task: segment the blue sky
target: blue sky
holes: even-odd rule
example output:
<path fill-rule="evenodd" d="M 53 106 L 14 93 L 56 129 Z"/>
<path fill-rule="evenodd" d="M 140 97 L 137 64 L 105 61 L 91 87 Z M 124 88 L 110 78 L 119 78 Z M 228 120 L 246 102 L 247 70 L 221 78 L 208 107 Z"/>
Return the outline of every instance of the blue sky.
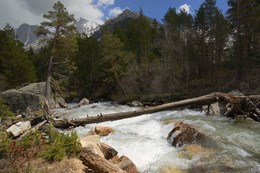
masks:
<path fill-rule="evenodd" d="M 82 17 L 90 21 L 98 23 L 103 24 L 106 19 L 112 18 L 121 13 L 124 9 L 128 8 L 134 11 L 139 12 L 141 6 L 144 14 L 152 18 L 156 18 L 160 22 L 170 7 L 174 7 L 177 9 L 181 6 L 189 8 L 191 14 L 195 14 L 195 10 L 199 8 L 200 4 L 202 4 L 203 0 L 60 0 L 66 7 L 70 14 L 74 14 L 76 19 Z M 59 0 L 0 0 L 0 14 L 1 18 L 0 23 L 0 29 L 4 27 L 6 23 L 10 23 L 12 27 L 17 27 L 23 23 L 34 25 L 38 25 L 44 20 L 42 16 L 52 9 L 53 4 Z M 225 12 L 228 8 L 226 0 L 217 0 L 217 6 Z"/>
<path fill-rule="evenodd" d="M 158 21 L 162 21 L 161 20 L 166 13 L 170 7 L 174 7 L 177 9 L 181 6 L 185 4 L 187 4 L 190 8 L 190 12 L 191 14 L 195 14 L 195 12 L 204 1 L 202 0 L 115 0 L 114 4 L 108 7 L 108 9 L 111 9 L 116 7 L 120 7 L 121 9 L 130 8 L 128 9 L 138 12 L 142 6 L 143 12 L 144 14 L 152 18 L 156 18 Z M 226 0 L 218 0 L 217 2 L 217 6 L 225 13 L 228 7 L 227 2 Z M 108 11 L 109 13 L 109 10 L 105 10 L 105 16 L 109 16 Z"/>

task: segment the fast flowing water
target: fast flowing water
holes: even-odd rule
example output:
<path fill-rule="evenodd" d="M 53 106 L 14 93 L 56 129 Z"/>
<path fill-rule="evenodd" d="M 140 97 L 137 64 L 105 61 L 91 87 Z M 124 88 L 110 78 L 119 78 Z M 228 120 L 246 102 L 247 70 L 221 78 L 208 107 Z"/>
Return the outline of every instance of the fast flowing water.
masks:
<path fill-rule="evenodd" d="M 130 158 L 136 165 L 140 172 L 148 172 L 155 173 L 160 172 L 165 168 L 172 168 L 180 170 L 184 172 L 216 172 L 253 173 L 260 172 L 260 124 L 253 121 L 245 120 L 230 120 L 224 117 L 218 116 L 206 116 L 204 112 L 200 112 L 186 109 L 179 111 L 165 111 L 117 121 L 100 123 L 97 125 L 103 125 L 113 127 L 115 132 L 105 137 L 101 138 L 102 142 L 106 143 L 115 148 L 118 152 L 119 156 L 124 155 Z M 211 150 L 211 152 L 206 152 L 202 154 L 192 155 L 192 157 L 185 157 L 185 147 L 176 148 L 170 145 L 167 141 L 167 136 L 174 126 L 175 121 L 181 121 L 192 125 L 198 128 L 198 130 L 217 141 L 218 147 Z M 100 113 L 105 114 L 109 113 L 130 111 L 141 108 L 134 108 L 115 104 L 108 102 L 103 103 L 96 103 L 67 111 L 64 116 L 67 118 L 82 118 L 88 115 L 96 115 Z M 79 136 L 83 136 L 97 124 L 91 124 L 84 127 L 77 127 L 75 129 Z"/>

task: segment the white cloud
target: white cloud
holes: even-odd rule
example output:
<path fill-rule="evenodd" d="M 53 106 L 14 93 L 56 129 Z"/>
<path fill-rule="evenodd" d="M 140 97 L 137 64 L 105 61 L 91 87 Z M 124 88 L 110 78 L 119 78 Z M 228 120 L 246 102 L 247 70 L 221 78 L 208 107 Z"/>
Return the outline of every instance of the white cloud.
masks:
<path fill-rule="evenodd" d="M 122 13 L 125 9 L 121 9 L 120 7 L 116 7 L 114 8 L 109 11 L 109 17 L 112 18 L 117 16 Z"/>
<path fill-rule="evenodd" d="M 99 0 L 99 3 L 106 5 L 113 5 L 115 0 Z"/>
<path fill-rule="evenodd" d="M 178 9 L 178 13 L 179 12 L 182 10 L 189 14 L 190 12 L 190 10 L 191 6 L 185 3 L 186 4 L 181 5 Z"/>
<path fill-rule="evenodd" d="M 115 0 L 98 0 L 97 6 L 100 7 L 106 8 L 107 7 L 114 4 L 115 2 Z"/>
<path fill-rule="evenodd" d="M 6 23 L 10 23 L 14 28 L 18 27 L 21 23 L 36 24 L 40 24 L 44 20 L 42 16 L 52 9 L 53 4 L 57 2 L 57 0 L 0 0 L 0 14 L 1 18 L 0 23 L 0 29 L 4 27 Z M 104 5 L 112 5 L 114 2 L 114 0 L 99 0 L 98 2 L 93 0 L 60 0 L 66 7 L 70 14 L 74 14 L 75 18 L 82 17 L 86 19 L 97 23 L 102 24 L 104 15 L 103 9 L 96 4 L 101 3 Z"/>

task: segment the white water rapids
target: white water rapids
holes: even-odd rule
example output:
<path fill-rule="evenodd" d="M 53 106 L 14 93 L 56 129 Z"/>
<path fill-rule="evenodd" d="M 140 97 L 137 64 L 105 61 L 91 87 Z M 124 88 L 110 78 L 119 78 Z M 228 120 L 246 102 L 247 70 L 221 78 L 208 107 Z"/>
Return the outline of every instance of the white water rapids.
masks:
<path fill-rule="evenodd" d="M 101 125 L 113 127 L 115 132 L 105 137 L 101 138 L 102 142 L 106 143 L 117 150 L 119 156 L 124 155 L 130 158 L 136 165 L 140 172 L 145 172 L 158 173 L 164 166 L 169 166 L 190 172 L 196 172 L 196 168 L 192 171 L 193 166 L 203 165 L 218 172 L 236 172 L 255 173 L 260 171 L 260 124 L 253 121 L 245 120 L 241 121 L 235 120 L 230 120 L 224 117 L 218 116 L 205 116 L 205 113 L 185 109 L 181 111 L 165 111 L 157 113 L 144 115 L 137 117 L 110 122 L 105 122 L 97 124 L 91 124 L 84 127 L 77 127 L 75 129 L 79 136 L 83 136 L 96 125 Z M 198 130 L 214 139 L 218 143 L 218 147 L 215 152 L 209 153 L 205 155 L 199 155 L 188 159 L 180 157 L 180 153 L 184 152 L 184 147 L 176 148 L 170 145 L 167 141 L 167 136 L 174 126 L 175 121 L 182 121 L 186 123 L 194 125 Z M 61 110 L 66 112 L 64 118 L 82 118 L 88 115 L 96 115 L 100 113 L 105 114 L 109 113 L 129 111 L 139 109 L 121 105 L 113 104 L 109 102 L 96 103 L 71 110 Z"/>

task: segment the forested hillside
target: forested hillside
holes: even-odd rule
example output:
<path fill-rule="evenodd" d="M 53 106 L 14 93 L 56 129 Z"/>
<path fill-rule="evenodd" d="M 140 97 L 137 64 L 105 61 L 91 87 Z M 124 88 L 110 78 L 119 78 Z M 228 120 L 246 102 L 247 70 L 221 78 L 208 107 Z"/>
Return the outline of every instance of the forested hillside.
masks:
<path fill-rule="evenodd" d="M 260 92 L 259 86 L 260 82 L 259 75 L 260 71 L 259 24 L 260 8 L 258 0 L 228 0 L 229 8 L 227 12 L 221 11 L 216 5 L 216 0 L 206 0 L 194 14 L 189 14 L 185 11 L 179 11 L 174 8 L 169 8 L 166 12 L 162 23 L 145 16 L 145 11 L 140 10 L 139 14 L 127 11 L 116 18 L 108 21 L 97 32 L 91 36 L 77 33 L 72 24 L 75 20 L 73 15 L 69 15 L 62 3 L 54 4 L 53 12 L 43 16 L 46 20 L 37 30 L 37 34 L 46 36 L 44 47 L 39 50 L 29 49 L 25 50 L 21 42 L 17 41 L 14 30 L 8 23 L 0 33 L 0 90 L 19 87 L 24 84 L 39 81 L 46 81 L 48 75 L 48 80 L 56 94 L 61 95 L 69 99 L 77 97 L 87 97 L 91 99 L 98 99 L 102 98 L 123 101 L 133 99 L 167 99 L 171 100 L 192 95 L 197 95 L 215 91 L 228 91 L 235 88 L 252 94 Z M 132 15 L 121 17 L 127 13 Z M 62 22 L 58 22 L 62 15 Z"/>

